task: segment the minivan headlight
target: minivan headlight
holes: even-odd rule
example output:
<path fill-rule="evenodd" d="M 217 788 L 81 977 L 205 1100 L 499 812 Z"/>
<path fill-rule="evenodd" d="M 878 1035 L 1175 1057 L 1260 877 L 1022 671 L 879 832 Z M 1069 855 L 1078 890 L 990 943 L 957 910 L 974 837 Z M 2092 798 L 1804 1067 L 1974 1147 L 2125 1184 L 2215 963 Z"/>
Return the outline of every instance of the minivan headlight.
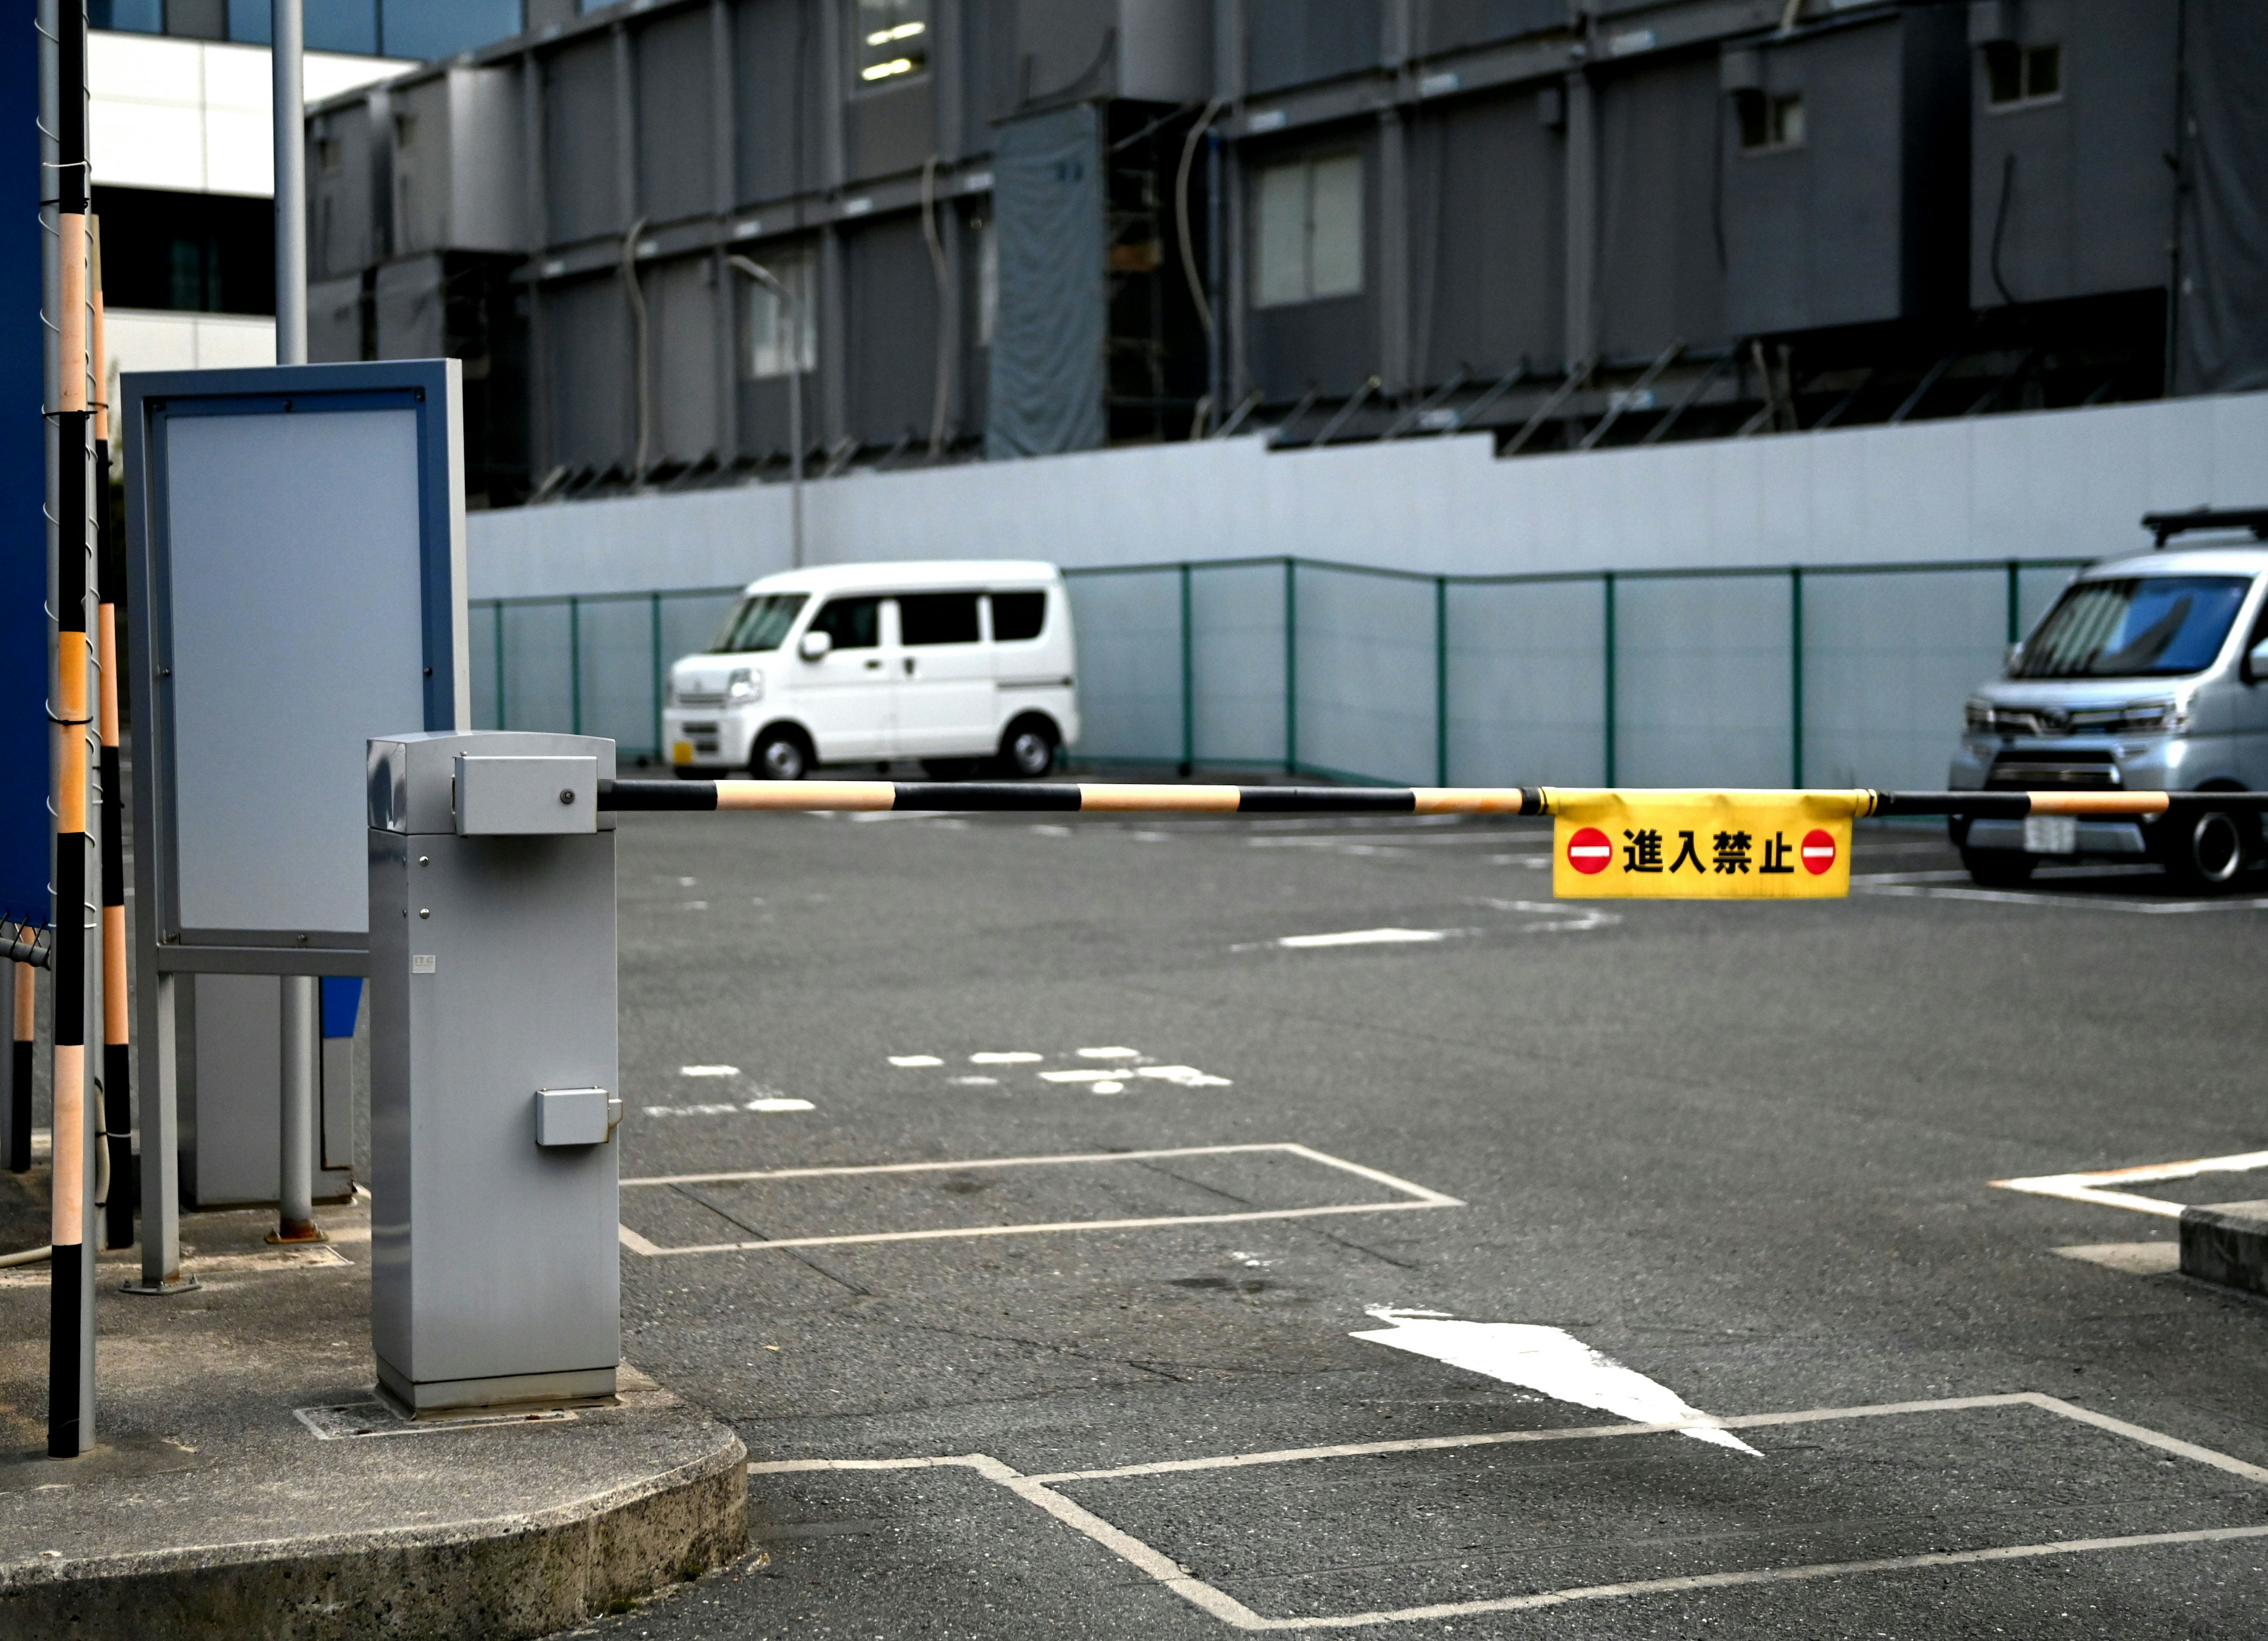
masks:
<path fill-rule="evenodd" d="M 1990 732 L 1994 727 L 1994 714 L 1992 703 L 1980 698 L 1971 698 L 1966 703 L 1964 714 L 1966 728 L 1972 732 Z"/>
<path fill-rule="evenodd" d="M 739 704 L 761 700 L 762 695 L 762 678 L 760 672 L 750 668 L 736 668 L 729 675 L 725 694 L 728 703 Z"/>

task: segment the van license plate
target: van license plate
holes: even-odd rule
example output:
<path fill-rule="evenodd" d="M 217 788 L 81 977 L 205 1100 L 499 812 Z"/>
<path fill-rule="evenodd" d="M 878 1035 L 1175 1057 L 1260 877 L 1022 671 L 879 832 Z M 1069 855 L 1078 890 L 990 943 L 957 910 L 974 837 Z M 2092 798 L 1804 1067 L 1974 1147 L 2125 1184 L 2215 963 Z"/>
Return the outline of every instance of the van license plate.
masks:
<path fill-rule="evenodd" d="M 2024 847 L 2027 852 L 2045 855 L 2073 855 L 2078 850 L 2078 819 L 2066 815 L 2033 815 L 2024 819 Z"/>
<path fill-rule="evenodd" d="M 671 749 L 673 765 L 682 766 L 691 765 L 695 757 L 695 747 L 689 740 L 680 740 L 674 742 Z"/>

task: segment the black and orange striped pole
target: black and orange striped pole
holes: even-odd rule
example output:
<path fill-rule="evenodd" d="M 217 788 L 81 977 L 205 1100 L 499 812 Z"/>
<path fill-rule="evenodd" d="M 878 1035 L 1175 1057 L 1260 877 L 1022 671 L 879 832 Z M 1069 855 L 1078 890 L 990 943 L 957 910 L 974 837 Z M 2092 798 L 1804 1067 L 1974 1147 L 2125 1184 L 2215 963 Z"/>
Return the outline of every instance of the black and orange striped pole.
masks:
<path fill-rule="evenodd" d="M 136 1205 L 133 1165 L 123 832 L 123 791 L 121 765 L 120 660 L 116 618 L 126 589 L 123 554 L 110 512 L 109 413 L 99 220 L 90 214 L 91 304 L 91 373 L 93 382 L 94 492 L 93 509 L 98 576 L 97 645 L 99 687 L 103 1052 L 101 1067 L 102 1143 L 107 1150 L 103 1246 L 122 1249 L 133 1244 Z"/>
<path fill-rule="evenodd" d="M 1596 798 L 1596 790 L 1528 786 L 1491 788 L 1322 787 L 1048 783 L 909 783 L 850 781 L 667 780 L 600 782 L 597 807 L 615 811 L 852 811 L 1138 813 L 1469 814 L 1546 816 L 1565 799 Z M 1867 791 L 1848 794 L 1858 800 L 1850 813 L 1861 816 L 1964 815 L 1971 818 L 2018 819 L 2031 815 L 2151 815 L 2206 808 L 2257 813 L 2268 809 L 2268 792 L 2041 791 Z"/>
<path fill-rule="evenodd" d="M 55 52 L 57 258 L 55 526 L 56 533 L 54 592 L 55 674 L 49 710 L 55 731 L 53 807 L 55 820 L 50 997 L 53 1072 L 50 1353 L 48 1451 L 51 1457 L 75 1457 L 93 1445 L 93 1277 L 90 1178 L 92 1169 L 86 1059 L 90 656 L 88 630 L 90 445 L 87 232 L 89 201 L 85 109 L 85 21 L 84 0 L 66 0 L 58 7 Z"/>
<path fill-rule="evenodd" d="M 6 1166 L 11 1172 L 22 1174 L 31 1169 L 31 1137 L 36 997 L 34 965 L 17 960 L 12 966 L 13 1028 L 11 1047 L 8 1125 L 9 1148 Z"/>

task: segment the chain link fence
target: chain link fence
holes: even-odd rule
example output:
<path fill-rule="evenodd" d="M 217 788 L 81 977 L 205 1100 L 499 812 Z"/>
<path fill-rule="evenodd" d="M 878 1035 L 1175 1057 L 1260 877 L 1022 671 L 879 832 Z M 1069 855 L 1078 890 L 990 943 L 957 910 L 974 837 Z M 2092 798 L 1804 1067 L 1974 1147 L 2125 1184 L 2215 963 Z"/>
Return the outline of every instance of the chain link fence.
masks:
<path fill-rule="evenodd" d="M 1079 764 L 1256 769 L 1403 784 L 1941 786 L 1967 695 L 2043 613 L 2083 558 L 1440 577 L 1281 556 L 1065 570 L 1077 629 L 1084 736 L 1071 754 Z M 669 662 L 709 644 L 740 589 L 710 589 L 472 601 L 475 725 L 610 735 L 628 759 L 659 757 L 663 682 Z"/>

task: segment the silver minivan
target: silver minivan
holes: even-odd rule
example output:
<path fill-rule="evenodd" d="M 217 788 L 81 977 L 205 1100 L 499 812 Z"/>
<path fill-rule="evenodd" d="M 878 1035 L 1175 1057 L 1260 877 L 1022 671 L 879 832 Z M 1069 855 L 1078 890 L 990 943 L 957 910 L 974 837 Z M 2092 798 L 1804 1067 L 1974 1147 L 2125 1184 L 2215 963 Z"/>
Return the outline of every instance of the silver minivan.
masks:
<path fill-rule="evenodd" d="M 1965 732 L 1948 780 L 1954 790 L 2259 791 L 2268 782 L 2268 511 L 2203 511 L 2146 516 L 2158 549 L 2091 565 L 2078 574 L 2033 631 L 2010 651 L 2002 676 L 1983 684 L 1967 703 Z M 2004 887 L 2024 882 L 2043 861 L 2155 861 L 2191 888 L 2227 885 L 2264 854 L 2257 816 L 2210 808 L 2141 820 L 2060 817 L 1953 821 L 1952 838 L 1977 883 Z"/>

